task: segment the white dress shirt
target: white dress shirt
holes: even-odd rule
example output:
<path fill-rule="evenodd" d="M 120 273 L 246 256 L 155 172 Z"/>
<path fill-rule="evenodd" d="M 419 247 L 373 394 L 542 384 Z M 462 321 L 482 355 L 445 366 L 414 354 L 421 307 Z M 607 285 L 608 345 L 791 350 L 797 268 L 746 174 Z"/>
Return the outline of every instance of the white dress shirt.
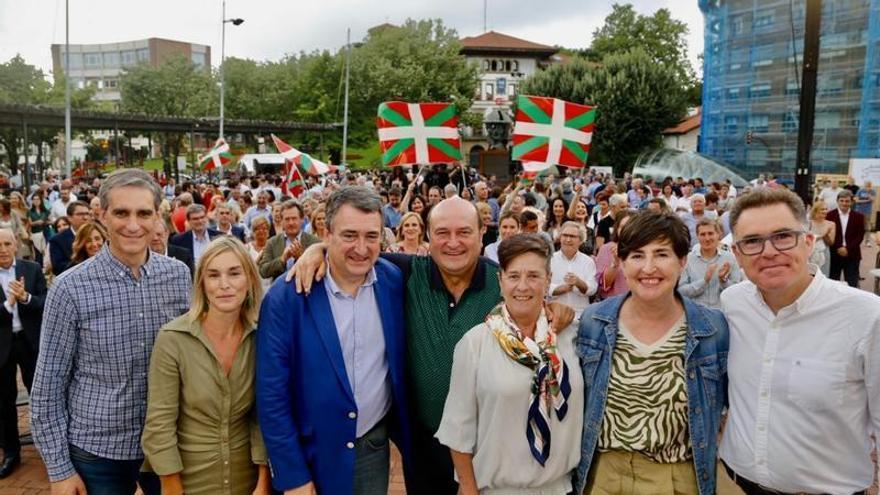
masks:
<path fill-rule="evenodd" d="M 746 281 L 725 290 L 721 296 L 722 307 L 730 326 L 730 346 L 728 363 L 730 412 L 719 450 L 721 458 L 739 475 L 763 486 L 784 492 L 831 493 L 852 493 L 870 487 L 874 477 L 870 453 L 873 447 L 870 437 L 872 432 L 880 434 L 880 297 L 828 279 L 817 271 L 808 287 L 797 300 L 774 315 L 753 283 Z"/>
<path fill-rule="evenodd" d="M 845 213 L 838 208 L 838 214 L 841 227 L 841 232 L 842 246 L 846 247 L 846 236 L 845 236 L 848 223 L 849 216 L 850 210 Z"/>
<path fill-rule="evenodd" d="M 592 258 L 578 251 L 572 259 L 567 258 L 560 249 L 551 256 L 551 270 L 552 276 L 549 290 L 553 301 L 562 303 L 572 307 L 577 320 L 589 304 L 589 297 L 596 293 L 598 286 L 596 275 L 596 265 Z M 565 284 L 564 280 L 565 276 L 569 272 L 573 273 L 587 284 L 587 290 L 584 294 L 576 286 L 573 290 L 557 296 L 552 295 L 556 288 Z"/>
<path fill-rule="evenodd" d="M 14 259 L 12 265 L 7 269 L 0 268 L 0 284 L 6 297 L 3 302 L 3 305 L 7 312 L 12 313 L 12 329 L 13 333 L 18 333 L 23 329 L 19 316 L 17 303 L 10 305 L 8 302 L 9 286 L 12 281 L 15 280 L 15 269 L 16 265 Z"/>

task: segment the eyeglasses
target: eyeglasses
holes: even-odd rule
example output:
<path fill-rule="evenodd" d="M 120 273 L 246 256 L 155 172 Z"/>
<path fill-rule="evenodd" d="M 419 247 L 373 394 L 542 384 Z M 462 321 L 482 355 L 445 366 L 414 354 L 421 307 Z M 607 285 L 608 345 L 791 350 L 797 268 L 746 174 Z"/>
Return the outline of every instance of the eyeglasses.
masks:
<path fill-rule="evenodd" d="M 747 237 L 735 243 L 741 254 L 748 256 L 758 255 L 764 252 L 766 241 L 769 240 L 774 249 L 781 252 L 792 249 L 797 246 L 799 237 L 807 232 L 800 230 L 787 230 L 774 233 L 767 236 L 757 236 Z"/>

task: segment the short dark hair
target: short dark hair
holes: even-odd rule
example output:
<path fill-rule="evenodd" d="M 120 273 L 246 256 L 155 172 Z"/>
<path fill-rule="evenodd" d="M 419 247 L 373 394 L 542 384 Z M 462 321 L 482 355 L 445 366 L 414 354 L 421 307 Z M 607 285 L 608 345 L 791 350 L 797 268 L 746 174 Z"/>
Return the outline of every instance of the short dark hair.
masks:
<path fill-rule="evenodd" d="M 618 238 L 617 245 L 618 257 L 623 261 L 634 251 L 640 249 L 655 241 L 666 241 L 670 243 L 675 254 L 679 259 L 686 257 L 690 250 L 690 234 L 688 228 L 678 216 L 671 213 L 660 213 L 644 210 L 634 214 L 623 229 L 616 233 Z"/>
<path fill-rule="evenodd" d="M 77 207 L 83 207 L 87 209 L 90 209 L 89 205 L 82 201 L 78 200 L 70 203 L 67 207 L 66 212 L 68 217 L 74 216 L 75 211 Z M 103 208 L 103 203 L 102 206 Z"/>
<path fill-rule="evenodd" d="M 524 225 L 531 221 L 538 221 L 538 215 L 534 212 L 530 210 L 523 210 L 520 215 L 520 225 Z"/>
<path fill-rule="evenodd" d="M 546 268 L 549 273 L 550 266 L 550 246 L 546 240 L 538 234 L 517 234 L 501 242 L 498 247 L 498 260 L 502 271 L 506 270 L 509 265 L 515 258 L 528 253 L 535 253 L 544 259 L 546 263 Z"/>
<path fill-rule="evenodd" d="M 364 213 L 379 213 L 379 218 L 380 228 L 384 223 L 384 219 L 380 197 L 374 190 L 364 186 L 345 186 L 333 192 L 327 201 L 325 213 L 325 225 L 327 230 L 331 232 L 333 222 L 342 206 L 349 205 Z"/>
<path fill-rule="evenodd" d="M 294 199 L 284 201 L 281 205 L 281 211 L 282 213 L 287 210 L 294 208 L 298 210 L 300 217 L 304 217 L 304 210 L 302 206 L 298 201 Z"/>
<path fill-rule="evenodd" d="M 795 219 L 802 224 L 806 224 L 806 208 L 801 198 L 791 191 L 782 189 L 758 188 L 746 194 L 741 195 L 735 202 L 730 214 L 730 231 L 734 233 L 740 217 L 745 210 L 780 204 L 786 205 L 792 213 Z"/>

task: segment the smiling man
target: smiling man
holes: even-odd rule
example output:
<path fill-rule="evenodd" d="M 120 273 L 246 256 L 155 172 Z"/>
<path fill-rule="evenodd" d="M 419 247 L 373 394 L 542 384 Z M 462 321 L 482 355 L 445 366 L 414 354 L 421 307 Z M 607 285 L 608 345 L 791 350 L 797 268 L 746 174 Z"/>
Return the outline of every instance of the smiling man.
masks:
<path fill-rule="evenodd" d="M 167 257 L 150 255 L 149 246 L 155 228 L 162 191 L 151 176 L 139 169 L 121 169 L 111 174 L 100 187 L 102 222 L 109 234 L 109 243 L 99 253 L 56 278 L 46 298 L 40 346 L 31 398 L 31 424 L 34 441 L 46 466 L 53 494 L 76 494 L 105 495 L 134 493 L 143 461 L 140 442 L 146 411 L 148 366 L 155 337 L 161 326 L 188 310 L 191 285 L 189 272 L 183 263 Z M 141 480 L 143 487 L 151 486 L 147 480 Z"/>
<path fill-rule="evenodd" d="M 789 191 L 761 188 L 739 198 L 730 213 L 735 255 L 748 280 L 721 292 L 721 305 L 730 325 L 729 380 L 729 416 L 720 447 L 720 456 L 728 473 L 746 493 L 864 493 L 874 480 L 874 468 L 869 455 L 874 445 L 870 435 L 880 433 L 880 297 L 827 279 L 808 261 L 815 239 L 806 226 L 805 208 L 799 197 Z"/>
<path fill-rule="evenodd" d="M 407 461 L 409 452 L 408 404 L 405 397 L 403 287 L 400 270 L 388 261 L 379 260 L 383 222 L 380 197 L 364 186 L 349 186 L 332 193 L 326 208 L 328 274 L 310 295 L 298 295 L 282 282 L 276 283 L 265 296 L 259 321 L 257 369 L 257 397 L 260 426 L 270 459 L 274 487 L 288 494 L 343 493 L 358 495 L 386 495 L 389 481 L 389 437 L 393 438 Z"/>

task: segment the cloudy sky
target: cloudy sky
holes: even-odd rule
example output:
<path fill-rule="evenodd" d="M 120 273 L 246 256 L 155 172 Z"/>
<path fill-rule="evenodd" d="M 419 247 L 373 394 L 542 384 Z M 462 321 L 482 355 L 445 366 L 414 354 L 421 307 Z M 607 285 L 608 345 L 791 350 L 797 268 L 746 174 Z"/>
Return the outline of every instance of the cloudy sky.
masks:
<path fill-rule="evenodd" d="M 353 42 L 362 39 L 370 27 L 386 22 L 395 24 L 407 19 L 440 18 L 463 37 L 483 33 L 483 0 L 272 0 L 227 0 L 227 17 L 241 17 L 246 21 L 242 26 L 227 28 L 227 55 L 262 60 L 277 60 L 286 54 L 317 49 L 337 49 L 345 44 L 345 29 L 351 27 Z M 214 65 L 219 61 L 221 32 L 220 25 L 222 0 L 151 0 L 144 2 L 129 0 L 70 0 L 70 43 L 104 43 L 158 37 L 211 45 Z M 488 29 L 545 44 L 579 48 L 588 47 L 593 32 L 611 10 L 612 0 L 488 0 Z M 19 53 L 30 63 L 42 68 L 48 73 L 51 69 L 51 43 L 64 43 L 64 0 L 0 0 L 0 63 Z M 669 8 L 675 18 L 685 21 L 690 26 L 689 55 L 695 68 L 699 71 L 697 56 L 703 49 L 703 19 L 695 0 L 631 0 L 639 12 L 648 14 L 662 7 Z"/>

